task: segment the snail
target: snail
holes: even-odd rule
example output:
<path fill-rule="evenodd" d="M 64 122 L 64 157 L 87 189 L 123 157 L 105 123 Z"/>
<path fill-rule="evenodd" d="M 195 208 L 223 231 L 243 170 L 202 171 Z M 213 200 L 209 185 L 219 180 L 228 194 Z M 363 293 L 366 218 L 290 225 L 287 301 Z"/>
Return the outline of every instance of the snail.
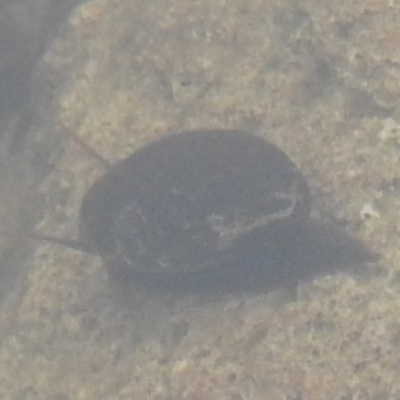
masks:
<path fill-rule="evenodd" d="M 227 265 L 254 243 L 261 247 L 268 249 L 276 245 L 285 249 L 285 237 L 292 237 L 298 229 L 308 223 L 310 211 L 310 192 L 306 181 L 295 164 L 275 145 L 262 138 L 235 130 L 193 130 L 165 137 L 138 150 L 128 157 L 108 167 L 104 175 L 91 186 L 83 198 L 79 218 L 79 238 L 75 241 L 45 237 L 45 239 L 58 242 L 101 256 L 110 270 L 117 268 L 138 275 L 158 277 L 189 276 L 201 275 Z"/>

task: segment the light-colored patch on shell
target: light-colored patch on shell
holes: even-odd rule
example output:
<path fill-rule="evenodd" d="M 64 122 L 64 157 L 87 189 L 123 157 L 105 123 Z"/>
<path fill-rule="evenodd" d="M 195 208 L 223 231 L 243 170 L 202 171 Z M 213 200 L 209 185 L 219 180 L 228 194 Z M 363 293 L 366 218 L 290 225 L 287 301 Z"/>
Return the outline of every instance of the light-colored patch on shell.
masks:
<path fill-rule="evenodd" d="M 293 185 L 292 189 L 286 193 L 282 192 L 278 192 L 269 197 L 279 199 L 285 201 L 289 201 L 288 207 L 260 217 L 258 215 L 248 220 L 245 216 L 240 215 L 232 221 L 227 221 L 225 216 L 221 215 L 213 214 L 207 218 L 207 222 L 213 232 L 218 233 L 219 249 L 225 249 L 231 245 L 234 240 L 249 233 L 255 229 L 265 227 L 272 222 L 288 218 L 292 215 L 299 200 L 299 194 L 296 193 L 297 185 Z"/>

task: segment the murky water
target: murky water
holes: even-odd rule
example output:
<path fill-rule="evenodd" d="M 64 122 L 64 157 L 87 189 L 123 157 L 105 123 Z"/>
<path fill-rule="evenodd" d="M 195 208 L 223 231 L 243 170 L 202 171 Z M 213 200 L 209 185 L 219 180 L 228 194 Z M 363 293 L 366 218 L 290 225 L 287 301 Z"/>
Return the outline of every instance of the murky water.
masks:
<path fill-rule="evenodd" d="M 399 6 L 389 2 L 313 2 L 234 1 L 190 2 L 178 0 L 93 0 L 89 2 L 42 1 L 3 2 L 0 11 L 0 122 L 1 130 L 0 185 L 0 305 L 0 397 L 6 399 L 189 399 L 376 398 L 395 399 L 399 396 L 397 343 L 399 291 L 397 272 L 399 219 L 399 178 L 398 43 Z M 154 141 L 179 131 L 216 128 L 244 130 L 277 144 L 294 161 L 311 187 L 312 223 L 293 233 L 291 248 L 281 247 L 268 264 L 262 239 L 252 243 L 251 251 L 238 253 L 234 265 L 189 280 L 112 274 L 100 257 L 34 239 L 32 231 L 61 238 L 77 238 L 80 201 L 95 180 L 100 179 L 105 170 L 68 134 L 72 132 L 112 164 Z M 356 264 L 357 248 L 381 253 L 381 262 Z"/>

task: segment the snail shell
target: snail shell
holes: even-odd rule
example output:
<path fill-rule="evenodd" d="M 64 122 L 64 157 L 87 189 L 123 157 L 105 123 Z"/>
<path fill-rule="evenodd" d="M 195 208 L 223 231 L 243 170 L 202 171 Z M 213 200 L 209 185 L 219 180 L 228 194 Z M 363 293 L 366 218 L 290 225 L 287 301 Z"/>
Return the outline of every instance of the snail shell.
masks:
<path fill-rule="evenodd" d="M 282 223 L 286 226 L 297 225 L 309 217 L 310 198 L 307 184 L 296 166 L 279 148 L 263 139 L 239 131 L 227 130 L 195 130 L 181 133 L 162 139 L 136 151 L 133 155 L 111 166 L 102 178 L 95 182 L 84 197 L 80 214 L 80 240 L 92 251 L 121 264 L 127 269 L 148 274 L 166 273 L 170 274 L 190 272 L 207 269 L 225 262 L 243 239 L 258 232 L 264 232 Z"/>

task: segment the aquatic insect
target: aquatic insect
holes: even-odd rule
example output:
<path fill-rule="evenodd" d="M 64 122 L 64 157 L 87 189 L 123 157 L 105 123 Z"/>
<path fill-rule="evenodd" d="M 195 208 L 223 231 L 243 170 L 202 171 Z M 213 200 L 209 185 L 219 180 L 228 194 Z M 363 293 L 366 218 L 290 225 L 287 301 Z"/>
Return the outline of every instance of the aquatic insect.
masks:
<path fill-rule="evenodd" d="M 79 219 L 79 239 L 75 241 L 47 238 L 79 249 L 97 254 L 107 261 L 107 266 L 118 265 L 128 271 L 147 274 L 187 274 L 212 268 L 224 263 L 243 246 L 250 237 L 292 229 L 309 218 L 310 198 L 307 183 L 295 165 L 279 148 L 263 139 L 243 132 L 231 130 L 195 130 L 177 134 L 161 139 L 138 150 L 129 157 L 110 166 L 105 173 L 87 192 L 82 201 Z"/>

